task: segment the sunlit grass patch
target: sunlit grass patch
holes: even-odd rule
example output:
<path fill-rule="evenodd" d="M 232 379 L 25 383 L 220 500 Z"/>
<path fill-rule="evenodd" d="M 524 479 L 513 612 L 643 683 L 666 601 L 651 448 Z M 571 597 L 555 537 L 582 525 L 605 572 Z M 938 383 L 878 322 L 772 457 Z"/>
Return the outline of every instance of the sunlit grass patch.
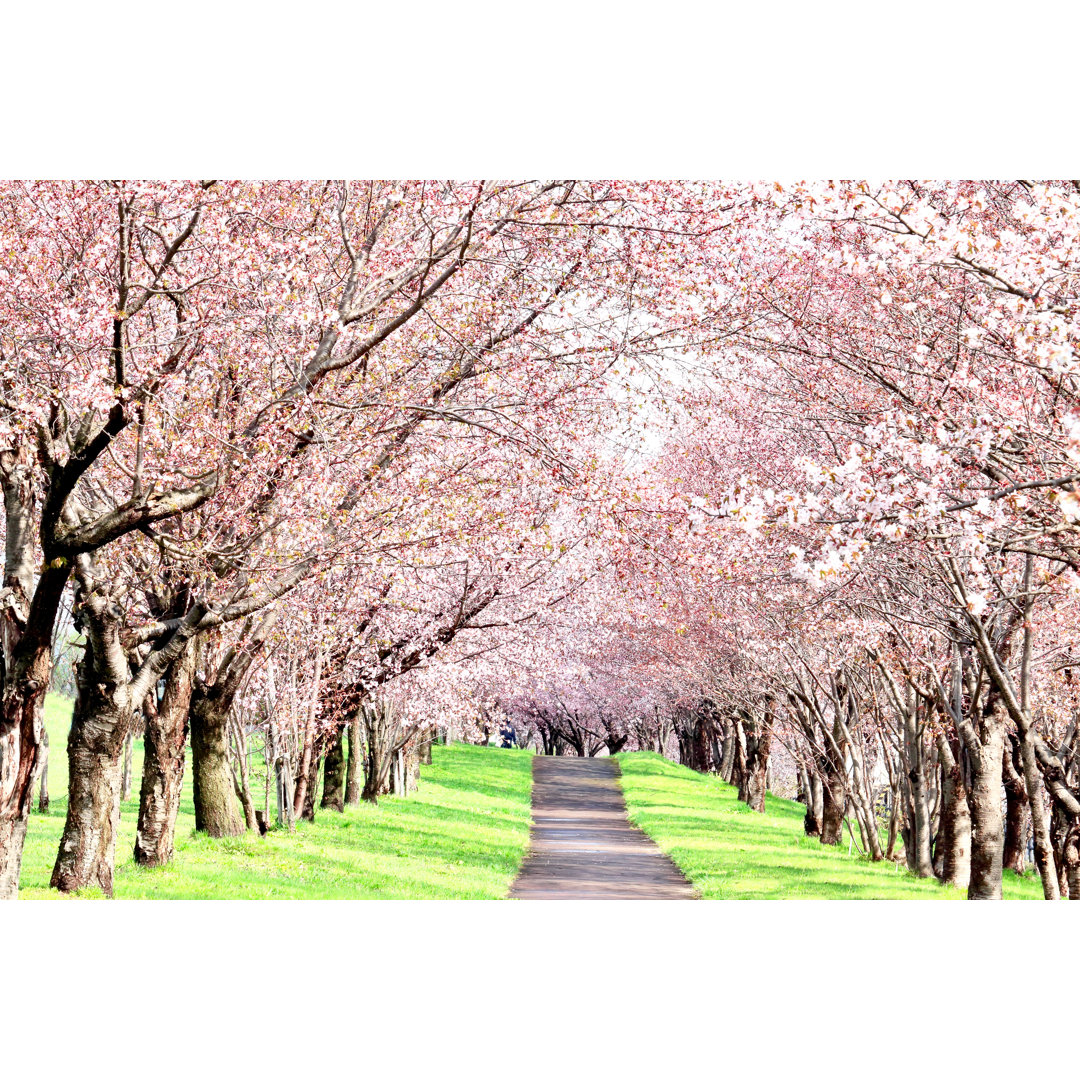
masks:
<path fill-rule="evenodd" d="M 527 851 L 530 815 L 531 753 L 455 744 L 433 747 L 433 765 L 422 767 L 419 791 L 407 798 L 384 797 L 377 806 L 349 807 L 343 815 L 320 810 L 314 823 L 300 822 L 294 834 L 272 830 L 264 837 L 250 834 L 218 841 L 196 833 L 189 781 L 187 777 L 176 833 L 176 856 L 168 867 L 150 869 L 139 867 L 132 861 L 143 747 L 136 741 L 132 795 L 122 806 L 115 885 L 116 898 L 211 899 L 338 899 L 361 898 L 419 899 L 483 899 L 504 897 Z M 57 896 L 47 888 L 66 813 L 66 737 L 71 704 L 50 696 L 46 711 L 51 743 L 49 785 L 53 797 L 48 815 L 32 814 L 23 865 L 21 895 L 27 897 Z"/>
<path fill-rule="evenodd" d="M 665 851 L 706 899 L 832 898 L 837 899 L 963 899 L 964 892 L 913 876 L 905 868 L 892 863 L 872 863 L 849 851 L 847 844 L 832 848 L 804 835 L 802 824 L 804 809 L 799 803 L 766 795 L 766 813 L 758 814 L 737 800 L 736 789 L 714 776 L 704 776 L 650 752 L 617 755 L 630 818 Z M 1038 899 L 1042 895 L 1037 878 L 1006 874 L 1003 890 L 1006 898 Z"/>

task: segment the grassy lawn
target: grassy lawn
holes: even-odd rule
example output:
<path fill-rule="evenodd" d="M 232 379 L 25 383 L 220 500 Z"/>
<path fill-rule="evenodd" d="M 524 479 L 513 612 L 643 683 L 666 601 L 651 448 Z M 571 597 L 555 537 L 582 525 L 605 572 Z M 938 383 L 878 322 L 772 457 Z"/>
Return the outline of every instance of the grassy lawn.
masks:
<path fill-rule="evenodd" d="M 384 797 L 378 806 L 349 807 L 343 815 L 320 811 L 314 824 L 300 822 L 293 836 L 280 831 L 215 841 L 195 834 L 189 772 L 177 825 L 175 858 L 167 868 L 145 869 L 135 866 L 132 855 L 137 817 L 142 745 L 136 741 L 132 798 L 122 804 L 115 885 L 116 898 L 202 899 L 339 899 L 362 898 L 413 899 L 491 899 L 504 897 L 526 853 L 530 815 L 531 753 L 459 744 L 433 747 L 433 765 L 422 767 L 420 790 L 408 798 Z M 45 708 L 50 741 L 49 784 L 52 801 L 48 815 L 31 814 L 21 878 L 22 897 L 58 897 L 48 884 L 66 813 L 66 739 L 71 703 L 51 695 Z"/>
<path fill-rule="evenodd" d="M 653 753 L 618 754 L 622 774 L 620 782 L 626 798 L 630 819 L 670 856 L 705 899 L 767 899 L 790 898 L 844 899 L 962 899 L 965 892 L 943 886 L 933 880 L 917 879 L 904 868 L 887 863 L 874 864 L 848 853 L 848 845 L 833 849 L 803 835 L 804 808 L 798 803 L 766 795 L 766 813 L 757 815 L 737 799 L 736 789 L 713 776 L 703 776 Z M 1038 877 L 1018 878 L 1007 872 L 1003 889 L 1006 899 L 1042 899 Z"/>

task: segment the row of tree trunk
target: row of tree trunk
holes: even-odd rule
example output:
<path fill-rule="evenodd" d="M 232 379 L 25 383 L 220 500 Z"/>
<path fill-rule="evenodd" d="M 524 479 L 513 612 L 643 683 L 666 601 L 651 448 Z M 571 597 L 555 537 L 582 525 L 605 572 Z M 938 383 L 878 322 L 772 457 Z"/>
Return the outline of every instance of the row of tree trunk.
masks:
<path fill-rule="evenodd" d="M 82 663 L 68 741 L 69 797 L 67 820 L 50 883 L 68 893 L 94 884 L 111 897 L 120 806 L 131 785 L 131 749 L 137 720 L 143 724 L 144 758 L 134 856 L 140 866 L 162 866 L 173 858 L 176 826 L 190 740 L 193 795 L 197 831 L 218 838 L 268 830 L 270 777 L 274 778 L 278 826 L 291 829 L 297 819 L 314 820 L 319 777 L 322 773 L 321 809 L 340 812 L 363 799 L 374 803 L 383 794 L 404 795 L 417 789 L 420 760 L 430 757 L 431 728 L 418 734 L 404 730 L 391 707 L 384 703 L 365 704 L 348 724 L 321 731 L 315 725 L 314 700 L 299 748 L 268 720 L 262 723 L 267 772 L 264 810 L 256 809 L 249 776 L 247 729 L 234 713 L 235 698 L 257 650 L 228 653 L 209 678 L 198 678 L 199 652 L 194 642 L 169 661 L 158 686 L 146 693 L 137 712 L 109 686 L 100 683 L 91 640 Z M 39 806 L 47 807 L 47 757 L 41 757 Z"/>

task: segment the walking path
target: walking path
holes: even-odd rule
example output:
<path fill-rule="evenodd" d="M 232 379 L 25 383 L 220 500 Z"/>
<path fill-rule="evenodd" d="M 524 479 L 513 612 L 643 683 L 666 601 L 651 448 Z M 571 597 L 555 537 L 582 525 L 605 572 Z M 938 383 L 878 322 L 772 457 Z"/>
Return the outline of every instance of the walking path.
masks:
<path fill-rule="evenodd" d="M 510 898 L 531 899 L 693 899 L 693 889 L 670 859 L 627 819 L 625 801 L 616 781 L 619 766 L 609 758 L 582 758 L 535 756 L 533 762 L 531 850 L 509 894 Z"/>

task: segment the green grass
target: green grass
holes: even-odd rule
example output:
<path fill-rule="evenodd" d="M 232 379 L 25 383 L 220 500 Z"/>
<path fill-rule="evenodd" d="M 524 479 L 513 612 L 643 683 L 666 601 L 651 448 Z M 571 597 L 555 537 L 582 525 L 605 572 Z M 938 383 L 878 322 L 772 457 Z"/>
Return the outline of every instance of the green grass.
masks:
<path fill-rule="evenodd" d="M 433 747 L 433 765 L 422 767 L 419 792 L 406 798 L 384 797 L 377 806 L 349 807 L 344 814 L 321 811 L 314 823 L 299 822 L 295 834 L 276 831 L 216 841 L 194 833 L 194 812 L 187 778 L 176 831 L 176 854 L 170 866 L 150 870 L 135 866 L 132 854 L 137 816 L 142 745 L 135 742 L 133 797 L 122 804 L 115 883 L 115 897 L 131 899 L 340 899 L 363 898 L 410 899 L 493 899 L 505 896 L 528 847 L 531 786 L 531 753 L 457 744 Z M 67 801 L 66 737 L 72 703 L 51 695 L 45 707 L 50 740 L 49 787 L 52 799 L 48 815 L 31 814 L 21 877 L 22 897 L 59 896 L 47 887 L 64 823 Z M 261 806 L 261 790 L 255 790 L 256 803 Z"/>
<path fill-rule="evenodd" d="M 918 879 L 904 867 L 889 863 L 873 863 L 849 852 L 847 843 L 834 849 L 803 835 L 803 805 L 767 794 L 765 814 L 757 814 L 738 800 L 735 788 L 716 777 L 701 775 L 650 752 L 617 755 L 622 774 L 620 781 L 627 802 L 630 819 L 669 855 L 705 899 L 768 899 L 791 898 L 844 899 L 963 899 L 964 891 L 946 887 L 933 880 Z M 1002 890 L 1007 899 L 1039 899 L 1043 893 L 1034 875 L 1021 879 L 1007 872 Z"/>

